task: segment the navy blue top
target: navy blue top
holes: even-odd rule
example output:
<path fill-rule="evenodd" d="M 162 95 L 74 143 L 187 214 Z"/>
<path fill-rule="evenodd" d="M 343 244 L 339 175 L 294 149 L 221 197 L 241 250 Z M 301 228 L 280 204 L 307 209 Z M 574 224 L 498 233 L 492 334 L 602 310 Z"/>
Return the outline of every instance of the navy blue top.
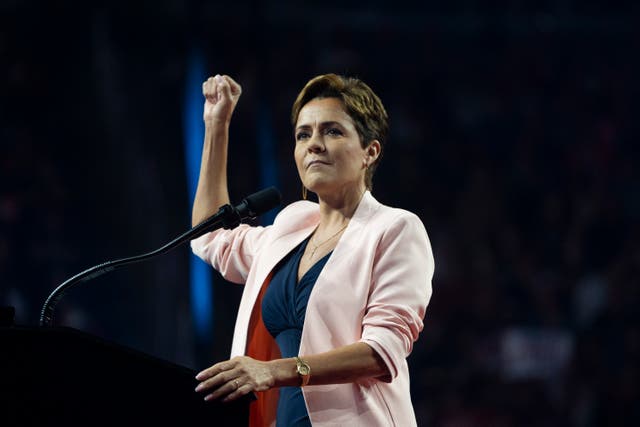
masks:
<path fill-rule="evenodd" d="M 308 299 L 312 289 L 321 271 L 329 258 L 330 253 L 318 261 L 306 272 L 298 284 L 297 277 L 299 264 L 307 244 L 308 238 L 282 260 L 277 269 L 262 300 L 262 315 L 264 324 L 277 343 L 283 358 L 293 357 L 298 355 Z M 277 426 L 311 426 L 301 389 L 300 387 L 280 387 L 276 421 Z"/>

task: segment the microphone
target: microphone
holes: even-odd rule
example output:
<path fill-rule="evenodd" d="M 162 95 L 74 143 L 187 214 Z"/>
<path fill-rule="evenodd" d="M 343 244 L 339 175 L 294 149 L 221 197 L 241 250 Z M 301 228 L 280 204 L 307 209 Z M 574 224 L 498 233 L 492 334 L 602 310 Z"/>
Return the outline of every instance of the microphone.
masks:
<path fill-rule="evenodd" d="M 281 196 L 278 190 L 274 187 L 269 187 L 253 194 L 245 198 L 236 208 L 242 219 L 249 218 L 253 219 L 277 206 L 281 203 Z"/>
<path fill-rule="evenodd" d="M 281 201 L 281 196 L 278 190 L 274 187 L 269 187 L 246 197 L 241 203 L 234 207 L 227 204 L 221 207 L 216 215 L 195 226 L 193 230 L 198 229 L 198 231 L 194 231 L 193 235 L 190 235 L 190 239 L 194 239 L 212 230 L 211 225 L 221 222 L 224 229 L 232 229 L 239 225 L 242 220 L 249 219 L 253 219 L 279 205 Z"/>
<path fill-rule="evenodd" d="M 55 306 L 69 288 L 78 283 L 87 281 L 124 266 L 153 258 L 159 255 L 164 254 L 186 242 L 192 240 L 218 228 L 232 229 L 238 226 L 243 220 L 252 219 L 278 206 L 281 201 L 281 195 L 275 187 L 269 187 L 246 197 L 241 203 L 234 207 L 228 204 L 221 207 L 216 214 L 197 225 L 160 248 L 148 253 L 131 257 L 103 263 L 90 268 L 72 277 L 60 285 L 49 295 L 42 308 L 40 319 L 40 326 L 49 326 L 52 322 Z"/>

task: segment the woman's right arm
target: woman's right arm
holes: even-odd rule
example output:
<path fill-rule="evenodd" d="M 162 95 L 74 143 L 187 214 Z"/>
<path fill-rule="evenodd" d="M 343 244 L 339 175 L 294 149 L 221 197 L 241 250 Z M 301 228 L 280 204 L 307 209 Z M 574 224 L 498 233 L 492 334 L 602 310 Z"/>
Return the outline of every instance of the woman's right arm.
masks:
<path fill-rule="evenodd" d="M 200 172 L 192 213 L 192 226 L 196 225 L 215 214 L 222 205 L 230 203 L 227 180 L 227 154 L 229 134 L 229 125 L 233 111 L 241 94 L 241 86 L 228 76 L 215 75 L 203 83 L 203 93 L 205 100 L 203 118 L 205 126 L 205 133 Z"/>

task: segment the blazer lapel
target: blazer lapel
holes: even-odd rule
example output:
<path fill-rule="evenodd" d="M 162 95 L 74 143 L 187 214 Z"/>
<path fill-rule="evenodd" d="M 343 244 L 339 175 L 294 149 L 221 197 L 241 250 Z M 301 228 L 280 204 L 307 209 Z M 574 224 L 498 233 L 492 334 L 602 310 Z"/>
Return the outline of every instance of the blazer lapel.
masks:
<path fill-rule="evenodd" d="M 367 224 L 381 204 L 373 197 L 369 191 L 366 191 L 362 199 L 348 225 L 344 233 L 338 242 L 323 271 L 331 271 L 331 263 L 333 258 L 347 258 L 353 255 L 351 251 L 353 245 L 358 246 L 358 242 L 362 239 L 366 232 L 366 228 Z M 317 281 L 320 282 L 323 275 L 322 271 Z"/>

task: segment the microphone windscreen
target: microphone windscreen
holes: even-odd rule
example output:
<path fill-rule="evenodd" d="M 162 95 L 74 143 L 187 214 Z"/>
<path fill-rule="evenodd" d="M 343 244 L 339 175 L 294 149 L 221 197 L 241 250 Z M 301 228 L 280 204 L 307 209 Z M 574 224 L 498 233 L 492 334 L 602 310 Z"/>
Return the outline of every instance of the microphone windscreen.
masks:
<path fill-rule="evenodd" d="M 281 202 L 281 193 L 274 187 L 269 187 L 246 197 L 244 201 L 247 205 L 252 216 L 258 216 L 278 206 Z"/>

